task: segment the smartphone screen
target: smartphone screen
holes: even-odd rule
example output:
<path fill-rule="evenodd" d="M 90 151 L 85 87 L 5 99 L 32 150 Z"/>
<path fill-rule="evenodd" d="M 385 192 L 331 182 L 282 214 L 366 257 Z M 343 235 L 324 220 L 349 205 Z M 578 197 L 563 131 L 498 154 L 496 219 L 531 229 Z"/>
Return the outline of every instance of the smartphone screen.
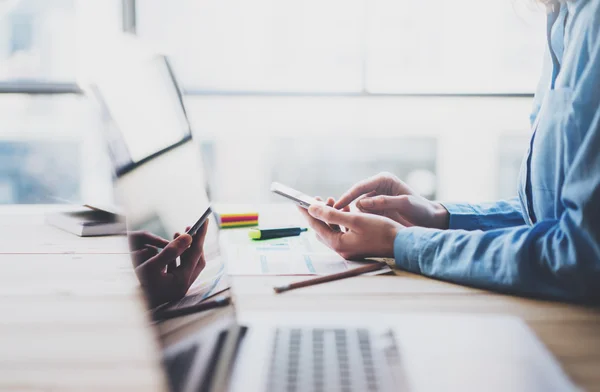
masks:
<path fill-rule="evenodd" d="M 271 191 L 277 194 L 287 198 L 293 201 L 300 206 L 307 209 L 311 206 L 309 205 L 320 203 L 319 201 L 303 193 L 279 183 L 273 182 L 271 185 Z"/>

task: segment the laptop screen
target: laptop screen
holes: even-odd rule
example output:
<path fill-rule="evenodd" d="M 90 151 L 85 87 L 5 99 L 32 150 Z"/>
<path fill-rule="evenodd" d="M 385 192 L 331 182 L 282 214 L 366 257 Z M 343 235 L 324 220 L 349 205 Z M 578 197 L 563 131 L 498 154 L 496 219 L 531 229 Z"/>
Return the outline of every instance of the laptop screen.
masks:
<path fill-rule="evenodd" d="M 140 233 L 150 234 L 170 241 L 176 232 L 182 233 L 199 219 L 210 204 L 204 185 L 203 170 L 198 146 L 192 140 L 154 158 L 115 180 L 116 197 L 126 213 L 130 240 Z M 185 385 L 204 385 L 214 373 L 214 354 L 223 347 L 222 332 L 237 322 L 234 305 L 229 305 L 162 321 L 157 324 L 157 334 L 165 351 L 164 365 L 172 391 L 186 390 Z M 203 252 L 206 264 L 183 299 L 172 301 L 158 309 L 178 310 L 190 305 L 206 303 L 220 297 L 230 297 L 230 283 L 226 269 L 226 260 L 219 243 L 219 229 L 215 216 L 210 216 Z M 138 247 L 131 246 L 132 261 L 136 263 L 135 254 Z"/>
<path fill-rule="evenodd" d="M 140 250 L 147 249 L 151 257 L 162 252 L 167 242 L 173 240 L 175 233 L 183 233 L 200 218 L 211 204 L 207 192 L 205 173 L 199 145 L 193 141 L 177 84 L 164 57 L 155 56 L 142 63 L 126 64 L 127 73 L 117 80 L 96 82 L 96 92 L 116 126 L 106 128 L 106 138 L 117 175 L 114 180 L 115 198 L 126 215 L 132 263 L 137 267 L 150 259 L 139 258 Z M 211 373 L 214 360 L 213 354 L 222 342 L 222 331 L 236 322 L 234 305 L 230 305 L 165 321 L 166 325 L 175 322 L 178 328 L 158 328 L 157 332 L 165 351 L 165 366 L 173 390 L 181 390 L 180 382 L 202 384 L 205 377 Z M 217 295 L 228 297 L 230 284 L 226 271 L 226 262 L 219 243 L 219 227 L 214 216 L 210 216 L 203 251 L 204 268 L 198 267 L 199 273 L 183 299 L 175 299 L 158 307 L 176 310 L 214 300 Z M 179 268 L 186 263 L 185 255 L 172 259 L 163 274 L 169 274 L 172 268 Z M 146 288 L 146 293 L 162 289 L 156 285 Z M 157 236 L 163 245 L 157 244 Z M 156 309 L 148 315 L 157 314 Z"/>
<path fill-rule="evenodd" d="M 120 59 L 119 68 L 98 76 L 91 88 L 110 120 L 110 125 L 106 132 L 109 151 L 118 177 L 122 175 L 152 158 L 190 139 L 191 137 L 190 125 L 187 117 L 180 90 L 168 61 L 164 56 L 155 55 L 148 58 Z"/>

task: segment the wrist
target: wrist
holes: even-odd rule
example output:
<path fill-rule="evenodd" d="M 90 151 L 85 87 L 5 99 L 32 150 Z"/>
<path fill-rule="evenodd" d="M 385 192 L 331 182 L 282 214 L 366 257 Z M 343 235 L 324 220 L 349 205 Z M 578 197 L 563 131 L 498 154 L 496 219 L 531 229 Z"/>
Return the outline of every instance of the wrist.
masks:
<path fill-rule="evenodd" d="M 395 241 L 397 236 L 400 231 L 404 229 L 404 227 L 398 224 L 395 224 L 391 229 L 388 236 L 387 237 L 385 249 L 385 253 L 382 257 L 387 257 L 394 258 L 395 248 Z"/>
<path fill-rule="evenodd" d="M 449 228 L 449 223 L 450 215 L 448 211 L 441 203 L 437 202 L 433 202 L 434 209 L 433 216 L 433 223 L 432 227 L 438 229 L 445 230 Z"/>

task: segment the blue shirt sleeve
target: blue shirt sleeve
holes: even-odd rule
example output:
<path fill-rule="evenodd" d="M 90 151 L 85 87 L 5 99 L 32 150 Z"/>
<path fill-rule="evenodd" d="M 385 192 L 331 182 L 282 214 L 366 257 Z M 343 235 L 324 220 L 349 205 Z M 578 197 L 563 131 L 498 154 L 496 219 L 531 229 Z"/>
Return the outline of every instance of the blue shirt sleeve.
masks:
<path fill-rule="evenodd" d="M 449 213 L 449 229 L 476 230 L 481 230 L 485 231 L 502 228 L 518 226 L 525 224 L 519 199 L 516 197 L 509 200 L 492 203 L 475 204 L 459 203 L 442 203 Z"/>
<path fill-rule="evenodd" d="M 397 234 L 393 245 L 397 267 L 436 278 L 476 287 L 524 295 L 579 302 L 600 302 L 600 81 L 600 40 L 593 40 L 586 61 L 587 66 L 581 72 L 582 77 L 574 84 L 574 105 L 580 105 L 580 117 L 565 130 L 560 151 L 571 151 L 568 161 L 561 162 L 564 179 L 558 186 L 559 191 L 560 214 L 553 218 L 542 219 L 531 226 L 526 225 L 485 231 L 449 230 L 439 230 L 416 227 L 404 229 Z M 547 155 L 553 157 L 550 150 Z"/>

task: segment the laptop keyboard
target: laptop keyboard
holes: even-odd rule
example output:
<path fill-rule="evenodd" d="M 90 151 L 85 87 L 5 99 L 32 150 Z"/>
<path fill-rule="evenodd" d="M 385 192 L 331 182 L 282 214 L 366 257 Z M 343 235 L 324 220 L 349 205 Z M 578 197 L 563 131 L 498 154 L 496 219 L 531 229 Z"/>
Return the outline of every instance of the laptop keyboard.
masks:
<path fill-rule="evenodd" d="M 321 392 L 338 391 L 342 392 L 361 391 L 371 391 L 375 392 L 385 390 L 378 375 L 378 363 L 373 351 L 371 333 L 366 329 L 320 329 L 278 328 L 275 333 L 267 387 L 268 391 L 302 392 L 307 391 Z"/>

